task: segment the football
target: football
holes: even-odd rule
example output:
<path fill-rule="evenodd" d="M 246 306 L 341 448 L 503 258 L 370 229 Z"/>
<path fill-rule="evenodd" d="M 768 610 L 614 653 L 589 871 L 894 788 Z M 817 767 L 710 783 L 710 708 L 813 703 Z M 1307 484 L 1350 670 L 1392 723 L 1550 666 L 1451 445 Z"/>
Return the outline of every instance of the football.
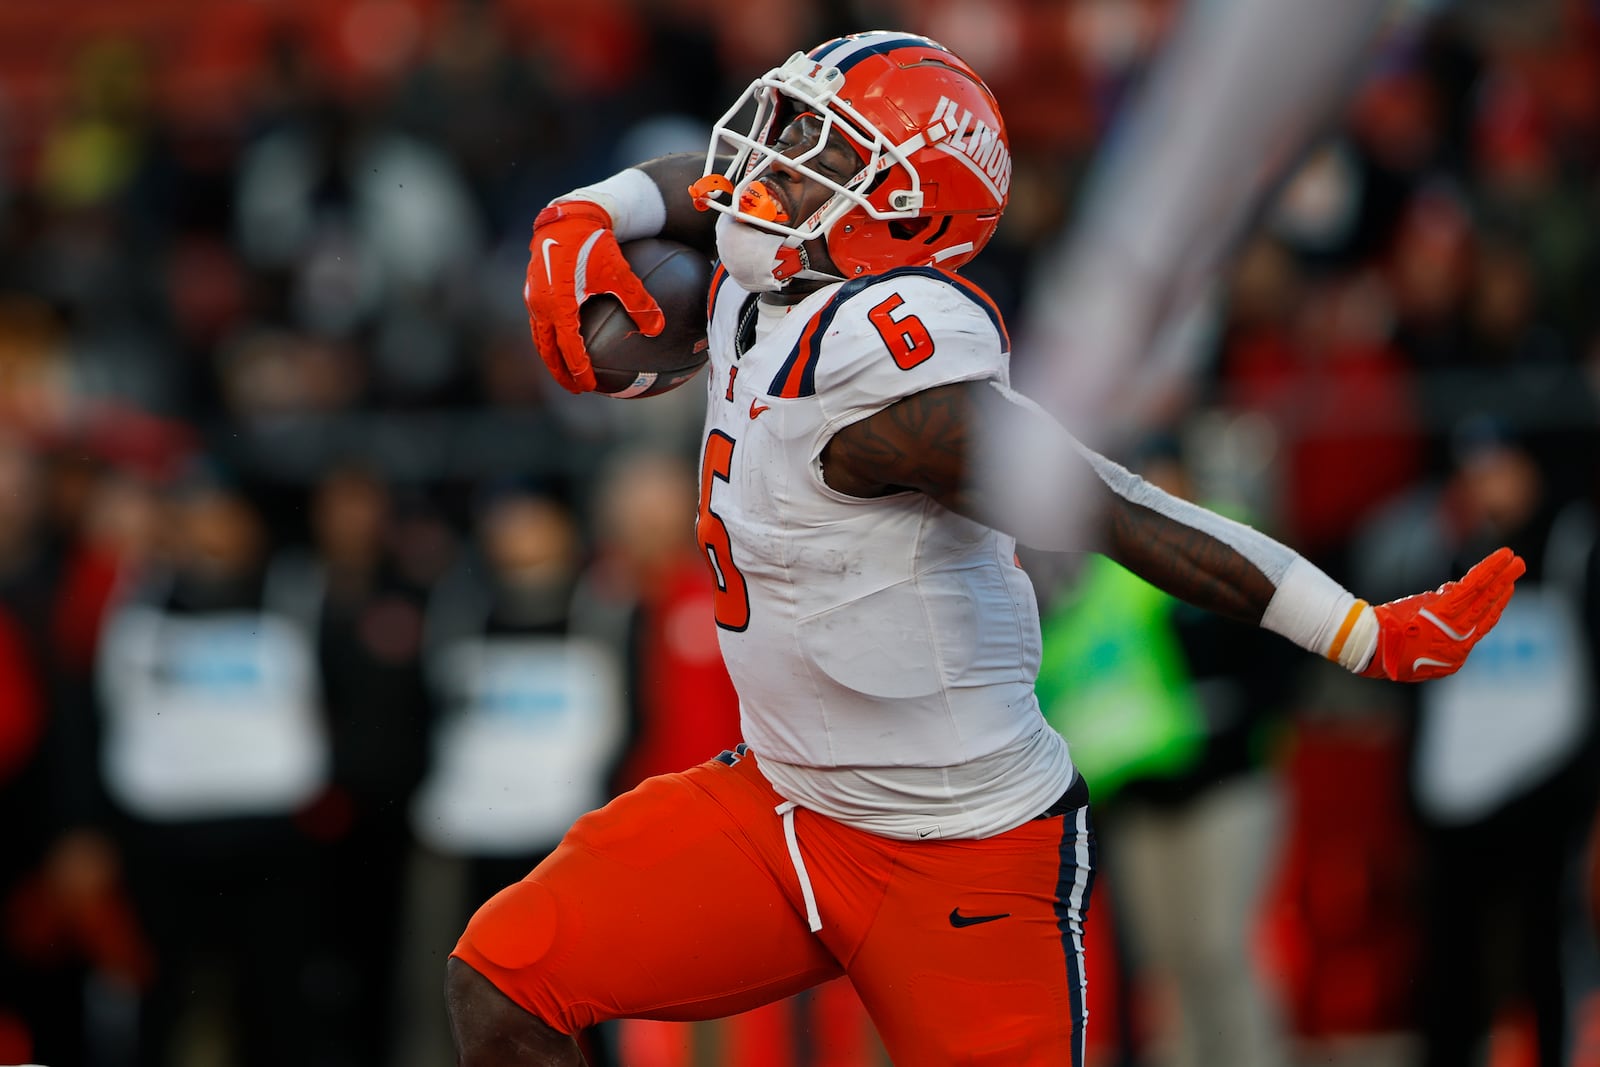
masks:
<path fill-rule="evenodd" d="M 692 378 L 707 360 L 707 298 L 712 266 L 704 255 L 688 245 L 657 238 L 644 238 L 623 243 L 620 248 L 627 262 L 660 307 L 666 321 L 662 333 L 652 338 L 644 335 L 614 295 L 598 293 L 580 306 L 580 330 L 597 382 L 597 391 L 618 398 L 648 397 L 667 392 Z"/>

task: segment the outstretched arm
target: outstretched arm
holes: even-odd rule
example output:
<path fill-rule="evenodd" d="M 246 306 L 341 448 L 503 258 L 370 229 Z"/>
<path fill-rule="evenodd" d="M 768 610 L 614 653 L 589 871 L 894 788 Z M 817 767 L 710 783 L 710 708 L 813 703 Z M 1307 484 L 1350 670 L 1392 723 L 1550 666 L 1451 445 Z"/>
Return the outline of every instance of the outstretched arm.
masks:
<path fill-rule="evenodd" d="M 996 425 L 1007 419 L 1048 419 L 1029 405 L 1015 405 L 1007 395 L 986 382 L 964 382 L 920 392 L 840 431 L 823 450 L 824 476 L 832 489 L 867 498 L 905 490 L 921 491 L 951 510 L 1008 533 L 1038 521 L 1007 505 L 1008 493 L 992 479 L 977 478 L 976 437 L 980 424 Z M 1188 525 L 1112 491 L 1084 455 L 1073 448 L 1054 466 L 1061 479 L 1056 492 L 1081 496 L 1055 530 L 1016 533 L 1019 539 L 1035 548 L 1100 551 L 1157 586 L 1190 603 L 1251 624 L 1259 623 L 1276 589 L 1256 565 L 1208 531 Z M 1065 434 L 1051 423 L 1049 437 L 1059 439 Z"/>
<path fill-rule="evenodd" d="M 822 452 L 824 479 L 836 490 L 865 498 L 909 490 L 920 491 L 957 513 L 1014 534 L 1023 543 L 1044 549 L 1100 551 L 1160 588 L 1195 605 L 1269 629 L 1356 672 L 1412 682 L 1453 672 L 1497 619 L 1523 569 L 1522 561 L 1503 548 L 1454 584 L 1375 608 L 1356 598 L 1291 549 L 1253 529 L 1165 493 L 1080 444 L 1034 404 L 994 383 L 967 381 L 917 393 L 839 431 Z M 1034 475 L 978 451 L 979 439 L 1007 441 L 1006 453 L 1026 457 Z M 979 435 L 979 427 L 1006 431 Z"/>

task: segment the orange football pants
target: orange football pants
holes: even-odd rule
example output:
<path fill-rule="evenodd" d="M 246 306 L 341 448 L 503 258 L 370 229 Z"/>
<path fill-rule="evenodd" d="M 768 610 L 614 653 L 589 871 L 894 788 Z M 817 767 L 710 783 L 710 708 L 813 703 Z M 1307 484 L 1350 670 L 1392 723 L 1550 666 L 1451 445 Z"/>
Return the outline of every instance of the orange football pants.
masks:
<path fill-rule="evenodd" d="M 522 881 L 499 892 L 475 914 L 453 952 L 524 1008 L 565 1033 L 619 1016 L 687 1021 L 723 1017 L 771 1002 L 843 974 L 855 985 L 894 1063 L 908 1065 L 1082 1066 L 1084 1009 L 1083 928 L 1093 876 L 1094 837 L 1086 805 L 980 840 L 899 841 L 865 833 L 804 809 L 795 811 L 793 828 L 821 922 L 820 932 L 809 930 L 805 897 L 777 807 L 783 802 L 761 774 L 757 759 L 742 748 L 685 772 L 653 778 L 576 823 L 557 850 Z"/>

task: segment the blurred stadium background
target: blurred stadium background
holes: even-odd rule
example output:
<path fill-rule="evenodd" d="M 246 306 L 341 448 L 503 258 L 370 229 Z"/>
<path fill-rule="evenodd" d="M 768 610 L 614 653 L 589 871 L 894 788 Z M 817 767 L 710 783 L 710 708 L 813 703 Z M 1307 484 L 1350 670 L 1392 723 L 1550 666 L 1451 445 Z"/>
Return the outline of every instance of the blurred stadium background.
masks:
<path fill-rule="evenodd" d="M 705 128 L 752 76 L 802 46 L 854 29 L 897 25 L 945 40 L 988 77 L 1008 118 L 1017 168 L 1012 205 L 994 243 L 970 269 L 1019 327 L 1035 264 L 1070 218 L 1089 153 L 1173 20 L 1175 0 L 749 0 L 6 0 L 0 4 L 0 892 L 0 1062 L 132 1064 L 140 1037 L 171 1029 L 173 1063 L 415 1064 L 449 1062 L 439 991 L 444 957 L 474 903 L 525 869 L 573 815 L 632 781 L 732 746 L 735 710 L 717 661 L 705 578 L 689 533 L 699 389 L 640 404 L 566 395 L 546 380 L 529 341 L 520 294 L 530 220 L 548 198 L 650 154 L 703 147 Z M 1404 4 L 1339 124 L 1251 232 L 1217 294 L 1197 377 L 1163 404 L 1160 430 L 1130 462 L 1179 459 L 1192 491 L 1276 533 L 1366 597 L 1395 596 L 1491 532 L 1543 557 L 1548 520 L 1600 491 L 1600 7 L 1589 0 Z M 1423 1063 L 1426 1008 L 1418 1000 L 1450 825 L 1416 805 L 1411 698 L 1296 658 L 1261 707 L 1247 762 L 1276 796 L 1248 933 L 1299 1063 Z M 1536 808 L 1462 817 L 1494 844 L 1556 837 L 1537 862 L 1505 848 L 1454 867 L 1508 874 L 1507 912 L 1518 881 L 1561 882 L 1555 897 L 1571 1064 L 1600 1064 L 1592 739 L 1596 620 L 1581 608 L 1555 670 L 1574 675 L 1578 719 Z M 592 1038 L 631 1065 L 867 1065 L 879 1056 L 849 992 L 832 989 L 721 1025 L 633 1024 Z M 1131 1063 L 1182 1012 L 1173 986 L 1118 951 L 1117 895 L 1097 902 L 1090 1043 L 1097 1064 Z M 464 781 L 485 771 L 452 731 L 464 704 L 499 701 L 550 720 L 524 736 L 521 814 L 474 823 Z M 1523 927 L 1462 908 L 1447 920 L 1491 961 L 1491 1067 L 1534 1065 Z M 260 735 L 206 727 L 217 753 L 144 728 L 166 701 L 194 715 L 260 712 L 289 724 Z M 540 669 L 507 668 L 491 694 L 474 679 L 496 652 Z M 1555 595 L 1594 579 L 1551 569 L 1542 584 Z M 587 686 L 562 674 L 579 654 L 605 679 Z M 1499 703 L 1512 716 L 1547 698 L 1538 688 Z M 262 771 L 249 758 L 271 747 L 286 763 Z M 1050 604 L 1070 626 L 1072 583 Z"/>

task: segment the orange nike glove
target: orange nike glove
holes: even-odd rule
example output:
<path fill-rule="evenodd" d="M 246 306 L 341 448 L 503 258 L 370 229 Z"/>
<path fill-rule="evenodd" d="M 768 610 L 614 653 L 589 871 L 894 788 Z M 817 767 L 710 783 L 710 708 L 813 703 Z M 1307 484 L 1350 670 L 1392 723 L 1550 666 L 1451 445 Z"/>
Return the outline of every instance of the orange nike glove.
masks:
<path fill-rule="evenodd" d="M 646 336 L 657 336 L 666 324 L 659 306 L 627 264 L 612 229 L 612 218 L 602 207 L 589 201 L 571 200 L 550 205 L 537 216 L 532 233 L 524 293 L 534 345 L 556 382 L 575 394 L 594 390 L 597 384 L 580 333 L 579 306 L 592 295 L 605 292 L 616 296 Z"/>
<path fill-rule="evenodd" d="M 1504 546 L 1471 568 L 1465 576 L 1431 591 L 1373 607 L 1380 627 L 1375 652 L 1363 676 L 1406 682 L 1418 682 L 1448 675 L 1459 669 L 1476 643 L 1495 625 L 1512 594 L 1515 581 L 1526 571 L 1525 562 Z"/>

